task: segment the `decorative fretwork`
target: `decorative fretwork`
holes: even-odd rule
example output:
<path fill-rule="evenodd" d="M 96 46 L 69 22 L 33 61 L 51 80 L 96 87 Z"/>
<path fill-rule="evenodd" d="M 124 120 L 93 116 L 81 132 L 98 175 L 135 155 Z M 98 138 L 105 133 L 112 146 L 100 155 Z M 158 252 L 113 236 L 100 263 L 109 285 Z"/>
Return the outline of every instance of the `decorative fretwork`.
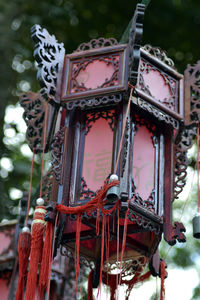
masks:
<path fill-rule="evenodd" d="M 42 193 L 42 198 L 44 199 L 45 203 L 45 205 L 49 203 L 51 200 L 51 196 L 53 180 L 54 179 L 53 176 L 53 170 L 51 167 L 50 169 L 47 173 L 43 178 Z"/>
<path fill-rule="evenodd" d="M 175 80 L 167 74 L 156 67 L 155 66 L 144 59 L 141 59 L 140 63 L 140 67 L 139 84 L 141 90 L 150 96 L 154 98 L 155 98 L 154 95 L 152 95 L 150 88 L 145 82 L 144 76 L 145 74 L 149 74 L 151 71 L 155 71 L 159 72 L 159 74 L 163 79 L 166 86 L 168 86 L 170 94 L 169 97 L 162 100 L 158 99 L 157 100 L 172 110 L 175 110 L 176 106 L 176 88 L 177 90 L 176 80 Z"/>
<path fill-rule="evenodd" d="M 122 164 L 121 177 L 123 177 L 125 171 L 126 161 L 127 163 L 128 149 L 129 144 L 130 128 L 130 122 L 129 118 L 127 118 L 125 130 L 124 135 L 122 151 L 121 156 L 123 158 L 122 160 Z"/>
<path fill-rule="evenodd" d="M 168 124 L 172 125 L 175 129 L 178 129 L 179 127 L 179 122 L 171 116 L 170 116 L 162 111 L 160 109 L 153 105 L 140 98 L 132 97 L 132 99 L 133 103 L 140 107 L 144 110 L 148 112 L 158 119 L 159 121 L 163 121 Z"/>
<path fill-rule="evenodd" d="M 134 192 L 136 191 L 136 187 L 134 183 L 134 181 L 132 178 L 132 187 L 131 202 L 132 200 L 135 204 L 136 203 L 146 209 L 152 212 L 155 212 L 155 190 L 152 191 L 147 200 L 143 200 L 138 193 Z"/>
<path fill-rule="evenodd" d="M 187 128 L 187 127 L 180 133 L 181 135 L 181 139 L 177 145 L 175 145 L 175 170 L 174 191 L 174 199 L 177 199 L 179 194 L 182 192 L 186 182 L 187 171 L 188 163 L 189 163 L 187 159 L 187 150 L 192 146 L 196 133 L 196 129 L 195 127 Z"/>
<path fill-rule="evenodd" d="M 109 95 L 101 96 L 89 99 L 80 99 L 71 101 L 67 101 L 66 105 L 66 109 L 69 110 L 71 110 L 77 107 L 81 108 L 82 109 L 91 107 L 104 106 L 108 104 L 112 104 L 121 102 L 123 98 L 122 99 L 122 94 L 118 94 L 114 95 L 113 94 Z"/>
<path fill-rule="evenodd" d="M 117 81 L 118 84 L 119 70 L 119 59 L 120 59 L 119 55 L 115 53 L 115 54 L 106 55 L 98 57 L 95 56 L 93 57 L 83 59 L 82 57 L 78 62 L 77 60 L 72 64 L 72 68 L 70 82 L 70 89 L 71 93 L 74 93 L 88 91 L 92 89 L 93 88 L 87 87 L 85 86 L 83 82 L 79 83 L 78 78 L 79 75 L 81 71 L 85 71 L 86 70 L 88 65 L 96 61 L 102 62 L 106 64 L 107 66 L 112 65 L 113 71 L 113 72 L 110 78 L 105 78 L 105 80 L 100 86 L 96 86 L 95 89 L 103 88 L 107 87 L 114 86 Z"/>
<path fill-rule="evenodd" d="M 81 180 L 81 184 L 80 191 L 81 191 L 80 196 L 81 200 L 86 199 L 86 200 L 90 199 L 96 195 L 96 193 L 88 188 L 87 184 L 86 183 L 86 182 L 82 176 Z"/>
<path fill-rule="evenodd" d="M 200 122 L 200 61 L 199 61 L 194 65 L 188 65 L 184 73 L 185 81 L 185 112 L 186 124 L 192 124 L 190 123 Z"/>
<path fill-rule="evenodd" d="M 64 43 L 58 43 L 54 35 L 50 35 L 46 29 L 42 29 L 40 25 L 34 25 L 31 30 L 32 38 L 35 43 L 35 48 L 34 55 L 35 59 L 38 64 L 38 71 L 37 76 L 39 81 L 42 88 L 41 93 L 45 99 L 49 99 L 55 102 L 60 103 L 59 94 L 56 92 L 60 90 L 62 70 L 64 61 L 65 50 L 63 44 Z"/>
<path fill-rule="evenodd" d="M 130 30 L 128 43 L 129 45 L 129 65 L 130 69 L 129 78 L 131 84 L 135 86 L 137 82 L 138 73 L 138 69 L 140 60 L 140 50 L 143 32 L 143 24 L 145 8 L 145 5 L 141 4 L 137 4 L 134 16 L 132 20 L 132 22 Z"/>
<path fill-rule="evenodd" d="M 151 55 L 152 55 L 159 60 L 163 62 L 169 66 L 173 68 L 174 68 L 174 63 L 172 59 L 168 58 L 166 52 L 159 48 L 154 47 L 148 44 L 142 47 L 142 49 L 149 53 Z"/>
<path fill-rule="evenodd" d="M 183 224 L 178 222 L 174 222 L 174 226 L 173 224 L 168 224 L 166 225 L 168 228 L 166 236 L 165 234 L 165 239 L 168 243 L 168 244 L 172 246 L 176 244 L 177 241 L 182 243 L 185 242 L 186 242 L 186 238 L 184 234 L 184 233 L 186 230 Z"/>
<path fill-rule="evenodd" d="M 75 251 L 72 251 L 72 249 L 68 247 L 67 248 L 67 244 L 63 245 L 62 244 L 60 251 L 62 256 L 66 256 L 73 259 L 75 258 Z M 87 268 L 94 269 L 95 267 L 95 263 L 93 261 L 89 261 L 85 256 L 84 258 L 81 254 L 80 256 L 80 263 L 87 267 Z"/>
<path fill-rule="evenodd" d="M 130 211 L 128 215 L 128 219 L 132 222 L 136 222 L 137 225 L 142 227 L 148 231 L 154 232 L 157 236 L 160 232 L 161 228 L 160 229 L 160 224 L 157 223 L 141 214 L 138 213 L 131 209 L 131 205 L 130 207 Z"/>
<path fill-rule="evenodd" d="M 24 94 L 20 96 L 19 100 L 20 104 L 24 109 L 23 117 L 25 121 L 27 126 L 26 137 L 32 152 L 34 148 L 36 153 L 42 151 L 42 139 L 44 126 L 45 106 L 45 102 L 44 100 L 39 93 L 28 92 L 27 94 Z"/>
<path fill-rule="evenodd" d="M 78 52 L 90 50 L 104 47 L 116 45 L 118 44 L 117 40 L 113 38 L 106 39 L 101 37 L 102 38 L 97 39 L 93 39 L 87 43 L 83 43 L 79 45 L 79 47 L 73 52 Z"/>
<path fill-rule="evenodd" d="M 64 132 L 65 128 L 63 126 L 56 134 L 53 140 L 51 145 L 52 163 L 52 168 L 55 175 L 57 181 L 60 182 L 61 180 L 61 176 L 62 164 L 61 160 L 62 148 L 64 140 Z"/>
<path fill-rule="evenodd" d="M 105 110 L 107 111 L 102 111 L 89 113 L 86 115 L 85 126 L 85 134 L 87 134 L 90 130 L 92 128 L 92 124 L 100 118 L 102 118 L 106 120 L 112 131 L 114 131 L 115 119 L 115 111 L 113 110 Z"/>

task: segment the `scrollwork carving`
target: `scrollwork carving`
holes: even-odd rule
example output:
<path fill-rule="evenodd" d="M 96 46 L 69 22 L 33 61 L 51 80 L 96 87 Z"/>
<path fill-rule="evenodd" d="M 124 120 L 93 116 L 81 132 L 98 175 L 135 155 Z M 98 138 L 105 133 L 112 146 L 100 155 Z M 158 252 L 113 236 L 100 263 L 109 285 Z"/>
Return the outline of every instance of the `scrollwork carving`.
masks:
<path fill-rule="evenodd" d="M 152 114 L 154 116 L 160 121 L 164 121 L 166 123 L 171 125 L 176 129 L 180 128 L 179 127 L 179 122 L 175 119 L 162 111 L 153 105 L 140 98 L 132 97 L 132 99 L 133 103 L 145 110 Z"/>
<path fill-rule="evenodd" d="M 108 104 L 118 103 L 122 101 L 122 93 L 114 95 L 109 95 L 101 96 L 89 99 L 80 99 L 71 101 L 67 101 L 66 105 L 66 109 L 69 110 L 71 110 L 75 108 L 76 107 L 78 107 L 82 109 L 91 107 L 104 106 Z"/>
<path fill-rule="evenodd" d="M 177 98 L 176 92 L 177 88 L 176 80 L 164 72 L 159 69 L 155 66 L 144 59 L 142 58 L 140 62 L 140 69 L 139 82 L 139 86 L 143 92 L 144 91 L 147 94 L 154 98 L 156 98 L 152 95 L 150 87 L 145 83 L 144 75 L 147 74 L 151 73 L 152 71 L 155 72 L 159 73 L 159 76 L 163 79 L 165 86 L 167 86 L 169 90 L 169 96 L 162 100 L 158 99 L 157 100 L 162 103 L 170 109 L 175 110 Z"/>
<path fill-rule="evenodd" d="M 89 50 L 105 47 L 110 46 L 117 45 L 118 43 L 116 39 L 112 38 L 107 39 L 100 37 L 102 38 L 97 39 L 93 39 L 87 43 L 83 43 L 79 45 L 79 47 L 73 52 L 79 52 Z"/>
<path fill-rule="evenodd" d="M 86 183 L 86 182 L 82 176 L 81 181 L 81 189 L 80 187 L 81 194 L 80 192 L 81 197 L 80 195 L 81 200 L 84 199 L 88 199 L 86 200 L 90 199 L 96 195 L 96 193 L 88 188 L 87 184 Z"/>
<path fill-rule="evenodd" d="M 135 211 L 131 209 L 131 205 L 130 207 L 130 211 L 128 215 L 128 219 L 132 222 L 136 222 L 138 226 L 141 226 L 147 230 L 153 232 L 157 235 L 159 234 L 161 229 L 159 224 L 156 223 L 151 220 L 140 214 L 135 212 Z"/>
<path fill-rule="evenodd" d="M 188 163 L 189 163 L 187 159 L 187 150 L 192 146 L 196 132 L 196 128 L 194 127 L 190 127 L 192 128 L 185 127 L 183 131 L 182 133 L 181 131 L 181 139 L 177 145 L 175 145 L 175 169 L 174 190 L 174 199 L 177 199 L 179 194 L 182 192 L 186 182 L 187 171 Z"/>
<path fill-rule="evenodd" d="M 32 152 L 34 148 L 36 152 L 36 153 L 42 151 L 42 139 L 44 124 L 45 108 L 45 104 L 43 99 L 39 93 L 28 92 L 27 94 L 24 94 L 20 96 L 19 100 L 20 104 L 24 109 L 23 117 L 27 126 L 26 137 Z"/>
<path fill-rule="evenodd" d="M 57 181 L 60 182 L 61 180 L 61 169 L 62 171 L 61 164 L 62 164 L 61 161 L 62 147 L 64 140 L 64 132 L 65 128 L 63 126 L 56 134 L 53 140 L 51 145 L 52 163 L 52 168 L 55 175 Z"/>
<path fill-rule="evenodd" d="M 159 60 L 163 62 L 169 66 L 173 68 L 174 68 L 174 63 L 172 59 L 168 58 L 166 52 L 159 48 L 154 47 L 148 44 L 146 45 L 145 45 L 141 48 L 150 54 L 152 55 Z"/>
<path fill-rule="evenodd" d="M 105 110 L 107 111 L 103 111 L 93 112 L 86 115 L 87 117 L 85 121 L 85 134 L 87 134 L 90 130 L 92 126 L 91 122 L 92 123 L 93 123 L 100 118 L 102 118 L 106 120 L 112 131 L 114 131 L 115 119 L 115 111 L 113 110 Z"/>
<path fill-rule="evenodd" d="M 61 81 L 62 70 L 64 61 L 65 50 L 63 44 L 64 43 L 58 43 L 54 35 L 50 35 L 47 30 L 43 28 L 39 25 L 34 25 L 31 30 L 32 38 L 35 44 L 34 56 L 36 61 L 38 64 L 38 68 L 37 77 L 42 88 L 41 93 L 44 98 L 49 99 L 55 102 L 59 103 L 60 101 L 58 93 L 60 89 Z"/>
<path fill-rule="evenodd" d="M 194 65 L 188 65 L 184 73 L 185 81 L 185 116 L 187 124 L 195 123 L 196 122 L 200 122 L 200 61 L 199 61 Z"/>

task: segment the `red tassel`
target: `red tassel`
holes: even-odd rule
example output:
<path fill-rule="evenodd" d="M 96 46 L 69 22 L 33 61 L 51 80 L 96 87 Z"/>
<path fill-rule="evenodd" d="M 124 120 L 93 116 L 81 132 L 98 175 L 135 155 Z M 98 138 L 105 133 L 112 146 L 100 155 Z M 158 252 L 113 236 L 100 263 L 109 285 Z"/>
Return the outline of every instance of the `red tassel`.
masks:
<path fill-rule="evenodd" d="M 87 300 L 93 300 L 93 289 L 92 284 L 93 274 L 93 270 L 91 270 L 88 277 L 88 295 Z"/>
<path fill-rule="evenodd" d="M 44 289 L 47 288 L 48 283 L 50 274 L 51 264 L 51 259 L 52 241 L 53 225 L 51 222 L 47 222 L 46 230 L 45 235 L 45 241 L 44 241 L 42 257 L 40 273 L 39 278 L 39 299 L 43 300 Z"/>
<path fill-rule="evenodd" d="M 165 289 L 164 285 L 165 275 L 165 263 L 162 259 L 160 266 L 161 282 L 161 287 L 160 296 L 160 300 L 164 300 L 165 296 Z"/>
<path fill-rule="evenodd" d="M 18 250 L 19 268 L 19 272 L 17 289 L 16 296 L 15 300 L 23 300 L 24 290 L 26 277 L 27 275 L 27 271 L 28 261 L 30 253 L 31 245 L 31 236 L 30 232 L 26 231 L 20 233 L 18 241 Z M 24 230 L 29 230 L 28 227 L 24 227 Z"/>
<path fill-rule="evenodd" d="M 37 283 L 37 274 L 39 262 L 41 261 L 42 250 L 43 246 L 43 238 L 45 223 L 44 219 L 44 215 L 46 211 L 44 206 L 37 206 L 34 213 L 34 219 L 32 225 L 32 234 L 31 251 L 30 256 L 29 271 L 27 281 L 26 296 L 25 300 L 33 300 L 35 295 Z"/>

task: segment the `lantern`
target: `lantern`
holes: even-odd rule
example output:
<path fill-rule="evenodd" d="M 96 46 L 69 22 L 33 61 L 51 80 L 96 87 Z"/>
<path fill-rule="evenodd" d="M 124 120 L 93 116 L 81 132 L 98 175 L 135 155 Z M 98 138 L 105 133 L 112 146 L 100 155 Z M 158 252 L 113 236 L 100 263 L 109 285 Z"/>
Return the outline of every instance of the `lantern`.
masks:
<path fill-rule="evenodd" d="M 152 275 L 160 275 L 160 260 L 157 250 L 162 235 L 171 246 L 177 242 L 185 242 L 183 223 L 172 223 L 172 202 L 182 190 L 185 183 L 186 169 L 186 151 L 191 145 L 195 130 L 194 122 L 186 118 L 186 106 L 189 111 L 184 92 L 184 77 L 175 70 L 173 63 L 162 50 L 147 46 L 141 47 L 142 27 L 145 6 L 138 3 L 132 22 L 128 39 L 121 45 L 114 39 L 98 39 L 82 44 L 71 54 L 65 55 L 63 44 L 59 44 L 56 39 L 38 25 L 33 27 L 32 36 L 36 44 L 34 54 L 39 67 L 38 78 L 42 87 L 40 94 L 52 108 L 46 113 L 48 121 L 46 143 L 45 149 L 51 148 L 54 174 L 52 199 L 55 204 L 49 206 L 46 220 L 55 221 L 55 207 L 58 203 L 72 210 L 65 216 L 63 209 L 58 223 L 55 248 L 62 246 L 62 255 L 77 251 L 90 265 L 94 264 L 93 286 L 97 286 L 103 265 L 111 265 L 121 262 L 128 262 L 130 271 L 135 273 L 144 262 L 149 261 Z M 98 199 L 96 209 L 81 211 L 81 207 L 88 207 L 99 194 L 100 187 L 109 185 L 99 207 Z M 111 185 L 113 178 L 116 184 Z M 52 132 L 56 134 L 52 140 Z"/>

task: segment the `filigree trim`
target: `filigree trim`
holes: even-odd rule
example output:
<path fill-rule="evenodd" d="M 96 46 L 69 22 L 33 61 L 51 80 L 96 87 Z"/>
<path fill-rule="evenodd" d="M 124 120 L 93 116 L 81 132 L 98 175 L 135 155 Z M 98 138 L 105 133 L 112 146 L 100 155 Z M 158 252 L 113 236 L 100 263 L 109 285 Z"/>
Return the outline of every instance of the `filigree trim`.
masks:
<path fill-rule="evenodd" d="M 50 35 L 47 30 L 43 28 L 39 25 L 34 25 L 31 30 L 32 38 L 35 44 L 34 56 L 36 61 L 38 64 L 38 68 L 37 77 L 42 88 L 41 93 L 44 98 L 52 100 L 54 102 L 60 102 L 59 96 L 56 92 L 60 90 L 61 81 L 61 77 L 64 60 L 65 51 L 63 43 L 58 43 L 54 35 Z"/>
<path fill-rule="evenodd" d="M 145 45 L 141 48 L 150 54 L 152 55 L 159 60 L 163 62 L 169 66 L 173 68 L 174 68 L 174 63 L 172 59 L 168 58 L 166 52 L 161 49 L 162 48 L 157 48 L 152 46 L 148 44 L 146 45 Z"/>
<path fill-rule="evenodd" d="M 196 135 L 196 129 L 195 127 L 187 128 L 187 127 L 180 133 L 181 135 L 181 139 L 177 146 L 176 144 L 175 147 L 175 169 L 174 190 L 174 199 L 177 199 L 179 194 L 182 192 L 184 187 L 186 183 L 187 169 L 189 162 L 187 158 L 187 151 L 193 144 L 194 138 Z"/>
<path fill-rule="evenodd" d="M 139 86 L 141 89 L 143 91 L 147 94 L 154 98 L 155 98 L 155 96 L 151 94 L 151 92 L 150 87 L 146 84 L 143 76 L 146 74 L 148 74 L 152 71 L 157 71 L 163 79 L 166 86 L 168 86 L 170 93 L 169 97 L 162 100 L 158 99 L 157 100 L 162 103 L 170 109 L 175 111 L 176 105 L 176 88 L 177 90 L 176 84 L 176 80 L 171 77 L 164 72 L 159 69 L 152 64 L 145 60 L 146 59 L 141 59 L 140 64 Z"/>
<path fill-rule="evenodd" d="M 152 114 L 154 116 L 160 121 L 164 121 L 164 122 L 173 126 L 173 128 L 178 129 L 179 127 L 179 122 L 172 117 L 162 111 L 153 105 L 140 98 L 132 97 L 132 99 L 133 103 L 145 110 Z"/>
<path fill-rule="evenodd" d="M 24 94 L 20 96 L 19 100 L 20 104 L 24 109 L 23 118 L 27 126 L 26 137 L 27 140 L 32 151 L 33 151 L 34 148 L 36 153 L 42 151 L 42 138 L 44 125 L 45 107 L 44 101 L 40 94 L 38 93 L 29 92 L 26 94 Z"/>
<path fill-rule="evenodd" d="M 147 230 L 153 232 L 157 235 L 159 234 L 161 229 L 160 230 L 160 225 L 147 218 L 142 215 L 138 213 L 137 213 L 131 209 L 131 207 L 130 206 L 130 211 L 128 215 L 128 219 L 132 222 L 136 222 L 137 225 L 142 227 Z"/>
<path fill-rule="evenodd" d="M 61 158 L 62 150 L 62 146 L 64 142 L 64 132 L 65 128 L 63 126 L 56 134 L 54 138 L 53 139 L 51 146 L 52 162 L 52 168 L 55 175 L 57 181 L 60 182 L 61 180 L 61 173 L 62 167 Z"/>
<path fill-rule="evenodd" d="M 109 78 L 105 78 L 105 80 L 101 85 L 96 87 L 96 89 L 104 88 L 107 87 L 114 86 L 117 81 L 118 83 L 119 75 L 119 62 L 120 56 L 116 53 L 105 56 L 85 58 L 77 61 L 72 64 L 72 68 L 70 82 L 70 87 L 71 93 L 83 92 L 91 90 L 93 88 L 90 88 L 86 87 L 84 83 L 79 84 L 78 79 L 77 79 L 81 71 L 86 71 L 88 65 L 94 62 L 95 61 L 104 62 L 108 67 L 108 65 L 112 65 L 113 71 L 112 76 Z"/>
<path fill-rule="evenodd" d="M 87 135 L 90 130 L 92 127 L 92 123 L 94 123 L 100 118 L 102 118 L 106 120 L 112 131 L 114 131 L 115 119 L 115 111 L 113 110 L 105 110 L 107 111 L 102 111 L 94 112 L 86 114 L 85 127 L 85 134 Z"/>
<path fill-rule="evenodd" d="M 194 65 L 188 65 L 184 73 L 185 81 L 185 97 L 186 95 L 185 104 L 186 108 L 185 109 L 185 116 L 187 120 L 187 124 L 191 124 L 196 122 L 200 122 L 200 61 L 199 61 Z"/>
<path fill-rule="evenodd" d="M 96 195 L 96 193 L 88 188 L 87 184 L 86 183 L 86 182 L 82 176 L 81 181 L 81 185 L 80 192 L 81 190 L 80 197 L 81 199 L 79 200 L 88 199 L 86 200 L 90 199 Z"/>
<path fill-rule="evenodd" d="M 122 94 L 120 93 L 121 94 L 111 95 L 107 95 L 93 98 L 89 99 L 84 99 L 69 101 L 67 101 L 66 106 L 65 106 L 67 110 L 71 110 L 77 107 L 81 108 L 82 109 L 91 107 L 104 106 L 107 104 L 120 103 L 118 102 L 122 101 Z"/>
<path fill-rule="evenodd" d="M 83 43 L 79 45 L 79 47 L 73 52 L 79 52 L 89 50 L 100 48 L 106 47 L 109 46 L 118 45 L 118 43 L 116 39 L 112 38 L 106 39 L 102 37 L 101 37 L 97 39 L 93 39 L 87 43 Z"/>

